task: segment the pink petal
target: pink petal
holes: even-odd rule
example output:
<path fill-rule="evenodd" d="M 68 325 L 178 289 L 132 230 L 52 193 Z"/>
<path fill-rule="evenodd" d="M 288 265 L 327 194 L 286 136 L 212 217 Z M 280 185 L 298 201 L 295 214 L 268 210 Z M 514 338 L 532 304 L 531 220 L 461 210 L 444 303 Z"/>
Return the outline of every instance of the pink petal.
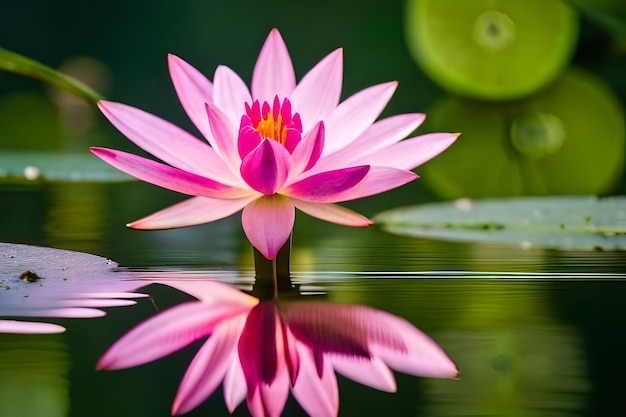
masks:
<path fill-rule="evenodd" d="M 302 138 L 293 151 L 294 168 L 294 172 L 299 174 L 312 168 L 318 161 L 322 153 L 324 146 L 325 131 L 323 122 L 319 122 L 306 134 Z"/>
<path fill-rule="evenodd" d="M 329 355 L 330 361 L 335 370 L 346 377 L 367 386 L 386 392 L 396 392 L 397 388 L 394 376 L 391 370 L 379 359 L 374 357 L 369 359 L 360 357 L 352 357 L 341 355 Z"/>
<path fill-rule="evenodd" d="M 195 197 L 174 205 L 126 225 L 131 228 L 145 230 L 166 229 L 189 226 L 211 222 L 231 215 L 242 209 L 259 196 L 253 195 L 245 198 L 227 200 L 202 197 Z"/>
<path fill-rule="evenodd" d="M 290 96 L 296 84 L 295 79 L 295 75 L 291 59 L 286 46 L 278 30 L 272 29 L 262 48 L 254 68 L 252 79 L 252 93 L 253 99 L 258 100 L 262 103 L 266 101 L 270 104 L 276 95 L 282 99 Z"/>
<path fill-rule="evenodd" d="M 214 103 L 226 116 L 235 126 L 238 122 L 242 115 L 246 113 L 245 103 L 252 103 L 251 95 L 245 83 L 233 70 L 225 66 L 218 66 L 214 76 L 214 84 L 213 95 Z"/>
<path fill-rule="evenodd" d="M 342 49 L 337 49 L 328 55 L 317 64 L 303 77 L 295 88 L 290 97 L 294 110 L 300 114 L 302 120 L 304 132 L 308 131 L 315 123 L 325 120 L 333 111 L 338 105 L 341 93 L 342 83 L 343 59 L 343 53 Z"/>
<path fill-rule="evenodd" d="M 206 115 L 205 104 L 213 104 L 213 85 L 205 76 L 192 66 L 180 58 L 172 54 L 168 54 L 168 64 L 171 78 L 179 99 L 186 113 L 197 128 L 209 142 L 213 139 Z"/>
<path fill-rule="evenodd" d="M 368 336 L 369 344 L 373 357 L 378 357 L 390 367 L 399 371 L 415 375 L 428 377 L 451 378 L 457 377 L 458 372 L 455 364 L 445 353 L 439 345 L 409 322 L 399 317 L 383 311 L 372 309 L 367 310 L 368 321 Z"/>
<path fill-rule="evenodd" d="M 366 130 L 376 120 L 391 98 L 397 86 L 397 82 L 390 82 L 373 86 L 363 90 L 351 96 L 340 104 L 332 114 L 326 123 L 326 142 L 323 154 L 328 155 L 348 145 Z"/>
<path fill-rule="evenodd" d="M 303 200 L 315 202 L 328 202 L 343 201 L 337 199 L 336 196 L 342 195 L 354 187 L 365 178 L 370 170 L 370 166 L 359 166 L 324 172 L 310 176 L 291 185 L 282 190 L 280 193 Z"/>
<path fill-rule="evenodd" d="M 269 385 L 262 384 L 256 387 L 251 393 L 250 389 L 247 394 L 247 403 L 249 411 L 253 417 L 279 417 L 283 411 L 289 392 L 289 377 L 287 372 L 282 371 L 277 377 L 273 384 Z"/>
<path fill-rule="evenodd" d="M 329 360 L 324 360 L 324 366 L 321 379 L 318 375 L 312 353 L 308 347 L 300 343 L 298 345 L 298 353 L 301 363 L 301 375 L 294 387 L 292 389 L 293 394 L 302 407 L 310 416 L 315 417 L 336 416 L 339 408 L 339 396 L 337 382 L 335 374 Z"/>
<path fill-rule="evenodd" d="M 372 166 L 366 176 L 355 186 L 340 193 L 334 195 L 326 202 L 336 202 L 347 201 L 365 197 L 381 193 L 398 187 L 418 178 L 416 174 L 412 172 L 388 167 Z"/>
<path fill-rule="evenodd" d="M 104 101 L 99 101 L 98 106 L 103 113 L 116 128 L 136 144 L 151 154 L 169 164 L 180 169 L 200 175 L 232 182 L 236 181 L 234 176 L 230 175 L 223 161 L 210 146 L 202 142 L 187 132 L 172 124 L 158 117 L 139 109 L 119 103 Z"/>
<path fill-rule="evenodd" d="M 226 405 L 231 415 L 237 407 L 246 397 L 247 389 L 247 385 L 238 355 L 235 355 L 226 373 L 223 384 L 224 397 Z"/>
<path fill-rule="evenodd" d="M 291 233 L 295 218 L 295 210 L 292 204 L 288 198 L 280 195 L 272 195 L 270 196 L 264 196 L 259 198 L 244 208 L 242 215 L 242 223 L 245 233 L 252 245 L 256 248 L 268 259 L 274 259 L 281 247 L 285 244 Z"/>
<path fill-rule="evenodd" d="M 250 191 L 236 188 L 210 179 L 125 152 L 103 148 L 91 148 L 92 152 L 109 164 L 139 179 L 161 187 L 185 194 L 214 198 L 235 199 L 250 196 Z"/>
<path fill-rule="evenodd" d="M 347 226 L 359 227 L 363 227 L 371 225 L 372 221 L 365 217 L 353 211 L 339 205 L 310 202 L 293 198 L 291 200 L 295 207 L 300 210 L 311 216 L 330 222 Z"/>
<path fill-rule="evenodd" d="M 243 178 L 251 188 L 266 195 L 274 194 L 279 189 L 283 186 L 289 174 L 293 169 L 293 161 L 291 156 L 285 148 L 279 143 L 273 140 L 263 140 L 254 150 L 250 152 L 242 162 L 241 167 L 241 174 Z"/>
<path fill-rule="evenodd" d="M 238 139 L 238 149 L 239 155 L 242 160 L 254 149 L 261 143 L 263 139 L 258 131 L 251 126 L 244 126 L 240 128 Z"/>
<path fill-rule="evenodd" d="M 45 334 L 62 333 L 67 329 L 59 325 L 49 323 L 31 322 L 27 322 L 11 320 L 0 320 L 0 333 L 30 334 Z"/>
<path fill-rule="evenodd" d="M 249 311 L 238 344 L 238 353 L 248 386 L 249 391 L 258 385 L 264 384 L 269 385 L 273 383 L 280 369 L 284 367 L 283 348 L 281 341 L 277 340 L 280 329 L 279 317 L 276 304 L 270 300 L 258 304 Z"/>
<path fill-rule="evenodd" d="M 446 149 L 458 138 L 459 134 L 441 133 L 431 133 L 402 141 L 392 146 L 360 159 L 361 162 L 367 161 L 373 165 L 382 165 L 391 166 L 395 168 L 410 170 L 437 156 Z"/>
<path fill-rule="evenodd" d="M 223 112 L 215 106 L 207 104 L 206 109 L 211 130 L 213 137 L 211 144 L 219 155 L 223 158 L 226 164 L 233 172 L 238 173 L 239 164 L 240 160 L 237 148 L 237 144 L 238 132 L 235 126 Z"/>
<path fill-rule="evenodd" d="M 390 117 L 377 122 L 372 125 L 354 141 L 342 149 L 323 158 L 315 167 L 315 172 L 318 172 L 335 169 L 348 165 L 358 165 L 362 164 L 375 165 L 379 165 L 366 162 L 366 156 L 376 156 L 378 152 L 403 139 L 416 129 L 425 120 L 425 115 L 421 114 L 403 114 Z M 388 162 L 381 165 L 399 168 Z"/>
<path fill-rule="evenodd" d="M 172 415 L 187 413 L 199 405 L 215 391 L 222 381 L 232 361 L 233 356 L 237 354 L 237 345 L 240 333 L 245 323 L 245 315 L 220 323 L 213 333 L 197 353 L 184 376 L 177 393 L 172 409 Z"/>
<path fill-rule="evenodd" d="M 102 356 L 97 365 L 97 369 L 117 369 L 130 367 L 146 363 L 167 355 L 212 332 L 216 325 L 229 318 L 245 312 L 246 308 L 228 303 L 216 303 L 209 305 L 200 301 L 195 301 L 177 305 L 141 323 L 121 338 Z"/>

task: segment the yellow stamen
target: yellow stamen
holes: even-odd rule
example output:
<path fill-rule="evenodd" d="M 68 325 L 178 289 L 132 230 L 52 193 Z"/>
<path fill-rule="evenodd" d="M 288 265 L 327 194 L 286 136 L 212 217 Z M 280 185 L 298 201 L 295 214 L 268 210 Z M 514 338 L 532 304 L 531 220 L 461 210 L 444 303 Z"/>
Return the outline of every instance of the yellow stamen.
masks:
<path fill-rule="evenodd" d="M 287 134 L 287 126 L 283 125 L 282 117 L 283 116 L 279 114 L 275 120 L 273 113 L 270 111 L 267 116 L 267 118 L 261 119 L 258 124 L 255 128 L 263 138 L 266 138 L 274 140 L 284 145 L 285 145 Z"/>

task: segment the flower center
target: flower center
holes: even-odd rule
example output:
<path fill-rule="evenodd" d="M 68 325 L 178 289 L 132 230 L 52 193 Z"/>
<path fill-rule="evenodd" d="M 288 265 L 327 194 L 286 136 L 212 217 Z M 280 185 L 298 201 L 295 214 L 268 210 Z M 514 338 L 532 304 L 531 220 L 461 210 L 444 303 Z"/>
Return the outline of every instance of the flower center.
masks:
<path fill-rule="evenodd" d="M 246 126 L 253 128 L 260 137 L 260 139 L 270 139 L 280 143 L 291 153 L 302 136 L 302 125 L 299 113 L 292 113 L 290 100 L 286 98 L 281 102 L 276 95 L 271 106 L 267 101 L 261 105 L 258 100 L 253 102 L 251 106 L 246 103 L 246 113 L 242 122 L 241 130 Z"/>

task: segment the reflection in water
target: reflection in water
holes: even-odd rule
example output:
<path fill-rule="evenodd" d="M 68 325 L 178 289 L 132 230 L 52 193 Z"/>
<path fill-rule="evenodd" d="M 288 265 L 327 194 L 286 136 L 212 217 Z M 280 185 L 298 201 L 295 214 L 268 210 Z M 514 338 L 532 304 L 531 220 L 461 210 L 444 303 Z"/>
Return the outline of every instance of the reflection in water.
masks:
<path fill-rule="evenodd" d="M 117 264 L 105 258 L 83 253 L 34 246 L 0 243 L 0 333 L 57 333 L 65 330 L 62 326 L 46 323 L 25 322 L 14 320 L 4 320 L 3 317 L 45 317 L 88 318 L 104 316 L 105 312 L 99 308 L 136 304 L 132 299 L 145 296 L 132 292 L 138 288 L 144 286 L 146 282 L 128 280 L 129 276 L 117 270 Z M 26 275 L 32 278 L 25 279 Z"/>
<path fill-rule="evenodd" d="M 273 299 L 260 300 L 218 282 L 192 280 L 159 282 L 197 297 L 199 301 L 186 302 L 169 309 L 137 326 L 112 346 L 99 361 L 98 369 L 119 369 L 146 363 L 169 354 L 202 337 L 210 335 L 191 363 L 180 385 L 171 411 L 175 414 L 188 412 L 209 397 L 222 382 L 226 404 L 231 413 L 246 397 L 249 411 L 254 415 L 278 415 L 282 412 L 290 390 L 307 413 L 314 415 L 337 415 L 339 400 L 335 371 L 351 379 L 377 389 L 393 392 L 397 388 L 390 368 L 411 374 L 431 377 L 456 378 L 457 367 L 434 341 L 403 319 L 382 311 L 362 306 Z"/>
<path fill-rule="evenodd" d="M 9 335 L 0 333 L 0 416 L 13 417 L 63 417 L 68 415 L 70 402 L 67 375 L 69 364 L 66 344 L 60 336 Z"/>

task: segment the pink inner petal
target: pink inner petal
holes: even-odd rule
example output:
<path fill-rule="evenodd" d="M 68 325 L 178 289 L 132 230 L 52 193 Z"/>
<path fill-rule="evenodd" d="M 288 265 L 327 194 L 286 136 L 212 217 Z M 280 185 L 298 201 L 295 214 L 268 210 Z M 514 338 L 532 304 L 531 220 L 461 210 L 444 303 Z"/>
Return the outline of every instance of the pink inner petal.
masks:
<path fill-rule="evenodd" d="M 337 195 L 342 195 L 362 181 L 370 169 L 370 166 L 359 166 L 330 171 L 313 175 L 290 185 L 280 192 L 283 194 L 303 200 L 317 202 L 329 202 L 342 201 L 337 199 Z"/>
<path fill-rule="evenodd" d="M 291 233 L 295 218 L 295 211 L 294 207 L 287 197 L 276 194 L 277 195 L 263 196 L 246 206 L 242 214 L 242 224 L 246 235 L 253 246 L 257 249 L 268 259 L 274 259 L 281 247 L 285 244 Z"/>
<path fill-rule="evenodd" d="M 250 152 L 242 162 L 241 167 L 241 174 L 243 178 L 251 188 L 266 195 L 274 194 L 277 190 L 283 186 L 293 166 L 293 161 L 291 156 L 284 147 L 274 140 L 263 140 L 256 149 Z"/>
<path fill-rule="evenodd" d="M 377 194 L 396 188 L 405 184 L 418 178 L 416 174 L 410 171 L 402 170 L 388 167 L 372 166 L 366 176 L 355 186 L 340 193 L 335 194 L 326 202 L 337 202 L 348 201 L 365 197 Z"/>
<path fill-rule="evenodd" d="M 295 164 L 294 169 L 295 173 L 299 174 L 312 168 L 318 161 L 322 153 L 324 146 L 325 131 L 323 122 L 319 122 L 302 138 L 295 148 L 292 153 Z"/>
<path fill-rule="evenodd" d="M 286 46 L 278 30 L 274 28 L 270 33 L 262 48 L 254 68 L 252 79 L 252 95 L 254 100 L 271 102 L 276 95 L 282 98 L 288 97 L 292 92 L 296 84 L 294 71 L 291 59 Z"/>

